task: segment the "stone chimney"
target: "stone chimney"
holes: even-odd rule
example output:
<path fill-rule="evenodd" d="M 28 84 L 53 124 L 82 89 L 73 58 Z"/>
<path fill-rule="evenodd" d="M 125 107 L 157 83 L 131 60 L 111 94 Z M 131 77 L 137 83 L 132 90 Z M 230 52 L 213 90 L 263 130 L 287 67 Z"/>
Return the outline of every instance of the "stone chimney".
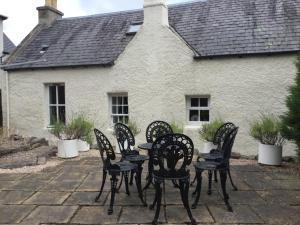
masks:
<path fill-rule="evenodd" d="M 166 0 L 144 0 L 144 27 L 147 28 L 149 27 L 151 30 L 151 27 L 156 26 L 169 26 L 168 17 L 168 9 L 166 4 Z"/>
<path fill-rule="evenodd" d="M 55 20 L 62 18 L 63 14 L 63 13 L 58 10 L 57 9 L 57 0 L 45 0 L 45 6 L 39 7 L 37 8 L 39 16 L 39 24 L 47 25 L 51 25 Z"/>
<path fill-rule="evenodd" d="M 2 58 L 4 47 L 3 31 L 3 21 L 7 19 L 7 17 L 0 14 L 0 54 L 1 60 Z"/>

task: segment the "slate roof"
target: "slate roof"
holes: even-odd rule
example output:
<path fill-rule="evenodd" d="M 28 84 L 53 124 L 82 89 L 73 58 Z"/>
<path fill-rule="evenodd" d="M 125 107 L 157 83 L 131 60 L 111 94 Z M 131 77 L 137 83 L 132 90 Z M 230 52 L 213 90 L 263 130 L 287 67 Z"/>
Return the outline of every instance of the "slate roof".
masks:
<path fill-rule="evenodd" d="M 16 46 L 14 44 L 7 36 L 4 32 L 3 36 L 4 44 L 4 51 L 10 53 L 14 50 Z"/>
<path fill-rule="evenodd" d="M 292 52 L 299 50 L 300 32 L 300 0 L 206 0 L 174 5 L 169 5 L 169 18 L 171 27 L 193 48 L 198 56 L 203 57 L 225 56 L 250 54 Z M 112 65 L 134 36 L 125 35 L 131 23 L 143 21 L 143 10 L 136 10 L 81 17 L 59 19 L 50 27 L 45 27 L 20 49 L 9 63 L 15 64 L 5 69 L 13 69 L 37 68 L 94 65 Z M 44 54 L 40 54 L 41 46 L 50 46 Z"/>

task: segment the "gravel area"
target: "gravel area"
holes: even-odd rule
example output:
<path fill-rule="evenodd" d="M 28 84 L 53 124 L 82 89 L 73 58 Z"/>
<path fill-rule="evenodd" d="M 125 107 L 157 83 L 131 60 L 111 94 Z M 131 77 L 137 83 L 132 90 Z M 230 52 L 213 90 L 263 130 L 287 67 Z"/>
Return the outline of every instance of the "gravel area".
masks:
<path fill-rule="evenodd" d="M 100 157 L 99 155 L 99 151 L 97 150 L 91 150 L 89 151 L 80 153 L 79 157 L 78 157 L 71 159 L 61 159 L 57 157 L 53 157 L 48 159 L 46 164 L 42 165 L 30 166 L 26 166 L 21 168 L 11 169 L 0 169 L 0 174 L 7 173 L 36 173 L 41 171 L 44 169 L 57 166 L 66 161 L 79 161 L 84 158 L 95 157 Z"/>

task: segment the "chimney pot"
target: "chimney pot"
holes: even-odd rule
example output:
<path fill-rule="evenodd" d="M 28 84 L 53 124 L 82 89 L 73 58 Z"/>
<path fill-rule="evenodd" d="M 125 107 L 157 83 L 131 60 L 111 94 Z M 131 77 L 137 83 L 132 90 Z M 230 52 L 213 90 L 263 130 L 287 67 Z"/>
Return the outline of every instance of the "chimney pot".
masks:
<path fill-rule="evenodd" d="M 57 9 L 57 0 L 46 0 L 45 2 L 45 6 L 47 6 Z"/>

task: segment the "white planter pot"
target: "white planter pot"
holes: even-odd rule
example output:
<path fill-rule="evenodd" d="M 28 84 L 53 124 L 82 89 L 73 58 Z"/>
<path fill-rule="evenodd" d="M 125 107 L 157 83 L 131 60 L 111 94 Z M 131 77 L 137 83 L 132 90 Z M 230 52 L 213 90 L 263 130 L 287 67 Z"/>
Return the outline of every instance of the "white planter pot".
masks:
<path fill-rule="evenodd" d="M 58 157 L 63 158 L 73 158 L 78 156 L 77 141 L 76 139 L 72 140 L 59 140 L 58 143 Z"/>
<path fill-rule="evenodd" d="M 89 144 L 85 141 L 83 141 L 79 139 L 77 139 L 77 148 L 79 152 L 85 152 L 90 150 L 90 144 Z"/>
<path fill-rule="evenodd" d="M 282 159 L 282 146 L 267 145 L 259 143 L 258 158 L 258 163 L 269 165 L 281 165 Z"/>
<path fill-rule="evenodd" d="M 218 146 L 212 143 L 214 142 L 204 142 L 204 147 L 202 151 L 202 153 L 211 153 L 209 152 L 213 149 L 216 149 L 217 147 Z"/>

